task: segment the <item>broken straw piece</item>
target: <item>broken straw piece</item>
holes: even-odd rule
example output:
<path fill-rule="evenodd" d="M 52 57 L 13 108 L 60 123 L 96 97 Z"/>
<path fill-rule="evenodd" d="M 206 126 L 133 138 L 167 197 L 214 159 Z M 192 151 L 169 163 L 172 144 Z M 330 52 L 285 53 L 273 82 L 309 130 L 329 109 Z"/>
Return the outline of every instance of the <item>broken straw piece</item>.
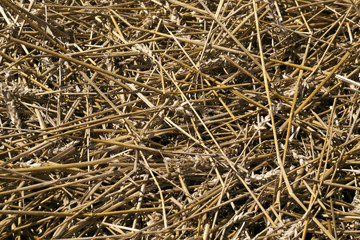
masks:
<path fill-rule="evenodd" d="M 360 87 L 360 83 L 354 81 L 340 75 L 336 75 L 335 77 L 341 80 L 350 84 L 352 84 L 358 87 Z"/>

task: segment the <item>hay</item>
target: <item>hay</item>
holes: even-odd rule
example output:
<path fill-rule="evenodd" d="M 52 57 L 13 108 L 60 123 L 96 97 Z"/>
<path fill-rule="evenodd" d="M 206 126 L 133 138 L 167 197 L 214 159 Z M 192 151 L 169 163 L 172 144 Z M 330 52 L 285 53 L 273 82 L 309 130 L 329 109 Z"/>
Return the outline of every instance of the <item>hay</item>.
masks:
<path fill-rule="evenodd" d="M 1 84 L 0 111 L 0 239 L 336 239 L 353 239 L 359 236 L 360 203 L 358 181 L 359 167 L 359 63 L 360 7 L 357 1 L 181 1 L 173 0 L 155 1 L 30 1 L 2 0 L 0 4 L 0 78 Z"/>

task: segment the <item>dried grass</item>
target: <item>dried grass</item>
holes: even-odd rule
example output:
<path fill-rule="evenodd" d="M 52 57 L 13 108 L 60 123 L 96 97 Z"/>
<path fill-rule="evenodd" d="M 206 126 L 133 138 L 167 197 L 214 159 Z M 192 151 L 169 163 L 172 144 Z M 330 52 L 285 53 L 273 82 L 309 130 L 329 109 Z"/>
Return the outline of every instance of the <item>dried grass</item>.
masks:
<path fill-rule="evenodd" d="M 1 0 L 0 5 L 0 157 L 0 239 L 304 239 L 356 239 L 360 236 L 359 159 L 359 80 L 360 6 L 358 1 L 191 1 L 166 0 L 162 1 L 35 1 Z"/>

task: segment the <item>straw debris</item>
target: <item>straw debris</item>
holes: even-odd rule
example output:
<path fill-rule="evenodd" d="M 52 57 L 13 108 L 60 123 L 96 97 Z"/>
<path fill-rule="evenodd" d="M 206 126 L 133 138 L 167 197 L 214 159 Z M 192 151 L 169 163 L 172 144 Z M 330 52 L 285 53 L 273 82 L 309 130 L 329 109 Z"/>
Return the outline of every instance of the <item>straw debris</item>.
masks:
<path fill-rule="evenodd" d="M 304 239 L 356 239 L 360 237 L 359 177 L 359 86 L 360 6 L 358 1 L 204 1 L 167 0 L 131 1 L 33 1 L 1 0 L 0 8 L 0 239 Z"/>

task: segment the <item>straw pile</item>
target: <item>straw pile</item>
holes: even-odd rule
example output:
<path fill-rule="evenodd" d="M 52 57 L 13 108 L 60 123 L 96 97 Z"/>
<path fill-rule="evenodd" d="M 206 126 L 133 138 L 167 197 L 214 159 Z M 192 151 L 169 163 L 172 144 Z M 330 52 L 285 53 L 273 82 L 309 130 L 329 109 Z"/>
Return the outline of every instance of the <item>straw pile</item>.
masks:
<path fill-rule="evenodd" d="M 165 0 L 137 1 L 36 1 L 2 0 L 0 4 L 0 111 L 0 177 L 0 239 L 352 239 L 359 236 L 360 203 L 358 182 L 359 126 L 359 71 L 360 7 L 357 1 L 192 1 Z"/>

